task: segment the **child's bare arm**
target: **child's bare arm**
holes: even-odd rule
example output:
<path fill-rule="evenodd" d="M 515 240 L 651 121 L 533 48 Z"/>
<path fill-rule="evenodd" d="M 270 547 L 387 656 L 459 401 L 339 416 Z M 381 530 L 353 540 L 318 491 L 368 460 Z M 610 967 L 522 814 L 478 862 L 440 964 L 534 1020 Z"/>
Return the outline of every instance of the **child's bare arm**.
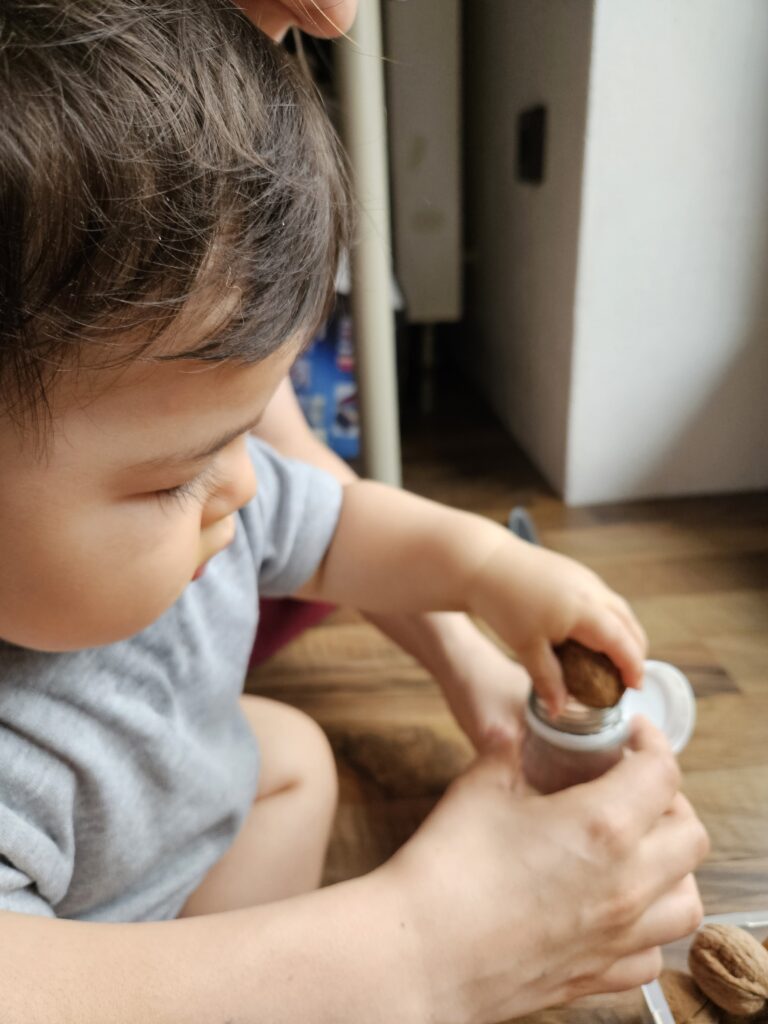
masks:
<path fill-rule="evenodd" d="M 567 558 L 520 541 L 501 526 L 479 516 L 449 508 L 372 482 L 362 481 L 347 485 L 339 525 L 328 553 L 315 578 L 302 588 L 301 595 L 350 604 L 370 612 L 446 610 L 466 611 L 484 618 L 518 654 L 539 692 L 557 706 L 565 698 L 560 667 L 550 647 L 569 636 L 609 655 L 621 670 L 626 685 L 636 686 L 642 673 L 646 637 L 625 602 L 588 569 Z"/>
<path fill-rule="evenodd" d="M 425 613 L 379 613 L 362 609 L 373 624 L 420 663 L 439 683 L 454 715 L 477 749 L 482 749 L 489 737 L 514 728 L 516 717 L 526 698 L 530 683 L 526 673 L 483 633 L 468 616 L 460 613 L 437 612 Z M 254 433 L 270 444 L 281 454 L 322 468 L 346 485 L 358 479 L 347 463 L 317 439 L 308 426 L 290 382 L 287 378 L 277 390 Z"/>

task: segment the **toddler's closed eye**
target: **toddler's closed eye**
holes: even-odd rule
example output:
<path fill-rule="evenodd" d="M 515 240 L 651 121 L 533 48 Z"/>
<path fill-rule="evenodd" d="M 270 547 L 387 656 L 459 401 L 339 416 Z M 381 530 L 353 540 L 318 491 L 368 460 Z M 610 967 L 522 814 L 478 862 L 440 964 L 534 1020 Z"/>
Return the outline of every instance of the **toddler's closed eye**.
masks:
<path fill-rule="evenodd" d="M 210 466 L 192 478 L 170 488 L 166 488 L 151 492 L 153 497 L 163 504 L 174 502 L 182 505 L 189 501 L 205 501 L 208 496 L 216 487 L 220 480 L 214 466 Z"/>

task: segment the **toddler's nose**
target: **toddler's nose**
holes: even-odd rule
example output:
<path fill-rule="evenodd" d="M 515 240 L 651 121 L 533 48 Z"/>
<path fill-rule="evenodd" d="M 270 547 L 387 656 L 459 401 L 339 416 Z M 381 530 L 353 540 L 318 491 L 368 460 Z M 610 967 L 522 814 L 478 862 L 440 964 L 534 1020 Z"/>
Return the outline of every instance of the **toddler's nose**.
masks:
<path fill-rule="evenodd" d="M 240 437 L 220 454 L 217 468 L 218 484 L 206 505 L 203 524 L 215 521 L 232 513 L 246 504 L 255 496 L 257 489 L 257 482 L 252 462 L 249 456 L 245 437 Z"/>

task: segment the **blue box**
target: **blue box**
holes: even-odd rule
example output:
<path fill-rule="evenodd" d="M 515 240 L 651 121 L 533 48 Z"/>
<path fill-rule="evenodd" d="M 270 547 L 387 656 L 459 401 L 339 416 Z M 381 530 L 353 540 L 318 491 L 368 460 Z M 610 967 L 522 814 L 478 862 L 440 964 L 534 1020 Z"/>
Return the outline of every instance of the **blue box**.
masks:
<path fill-rule="evenodd" d="M 341 457 L 347 459 L 358 458 L 360 450 L 360 423 L 352 321 L 345 303 L 339 302 L 333 315 L 296 361 L 291 371 L 291 377 L 294 389 L 308 423 L 315 435 Z"/>

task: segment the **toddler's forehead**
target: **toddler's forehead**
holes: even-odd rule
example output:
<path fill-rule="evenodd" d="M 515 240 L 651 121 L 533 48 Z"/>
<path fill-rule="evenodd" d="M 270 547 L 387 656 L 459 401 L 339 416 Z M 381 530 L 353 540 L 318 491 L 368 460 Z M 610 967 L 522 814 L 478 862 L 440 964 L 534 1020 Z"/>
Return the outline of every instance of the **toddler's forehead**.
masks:
<path fill-rule="evenodd" d="M 210 433 L 218 435 L 242 422 L 255 419 L 267 405 L 277 385 L 287 375 L 299 345 L 293 340 L 257 363 L 176 359 L 140 361 L 113 371 L 91 371 L 92 380 L 84 382 L 85 388 L 61 406 L 53 424 L 68 446 L 80 444 L 85 448 L 100 444 L 111 445 L 125 453 L 138 447 L 143 451 L 172 444 L 187 447 L 194 438 Z"/>
<path fill-rule="evenodd" d="M 103 355 L 95 351 L 91 360 L 57 370 L 46 408 L 33 418 L 15 425 L 14 449 L 21 448 L 37 460 L 49 460 L 64 449 L 69 459 L 74 446 L 87 451 L 116 450 L 128 457 L 132 448 L 144 449 L 155 439 L 157 443 L 190 430 L 204 417 L 226 417 L 228 410 L 247 407 L 262 394 L 274 389 L 276 372 L 285 376 L 306 338 L 303 331 L 258 361 L 195 358 L 194 354 L 236 306 L 237 296 L 231 290 L 218 301 L 178 319 L 166 334 L 150 341 L 137 335 L 124 339 L 124 348 L 113 345 L 113 365 L 104 365 Z"/>

